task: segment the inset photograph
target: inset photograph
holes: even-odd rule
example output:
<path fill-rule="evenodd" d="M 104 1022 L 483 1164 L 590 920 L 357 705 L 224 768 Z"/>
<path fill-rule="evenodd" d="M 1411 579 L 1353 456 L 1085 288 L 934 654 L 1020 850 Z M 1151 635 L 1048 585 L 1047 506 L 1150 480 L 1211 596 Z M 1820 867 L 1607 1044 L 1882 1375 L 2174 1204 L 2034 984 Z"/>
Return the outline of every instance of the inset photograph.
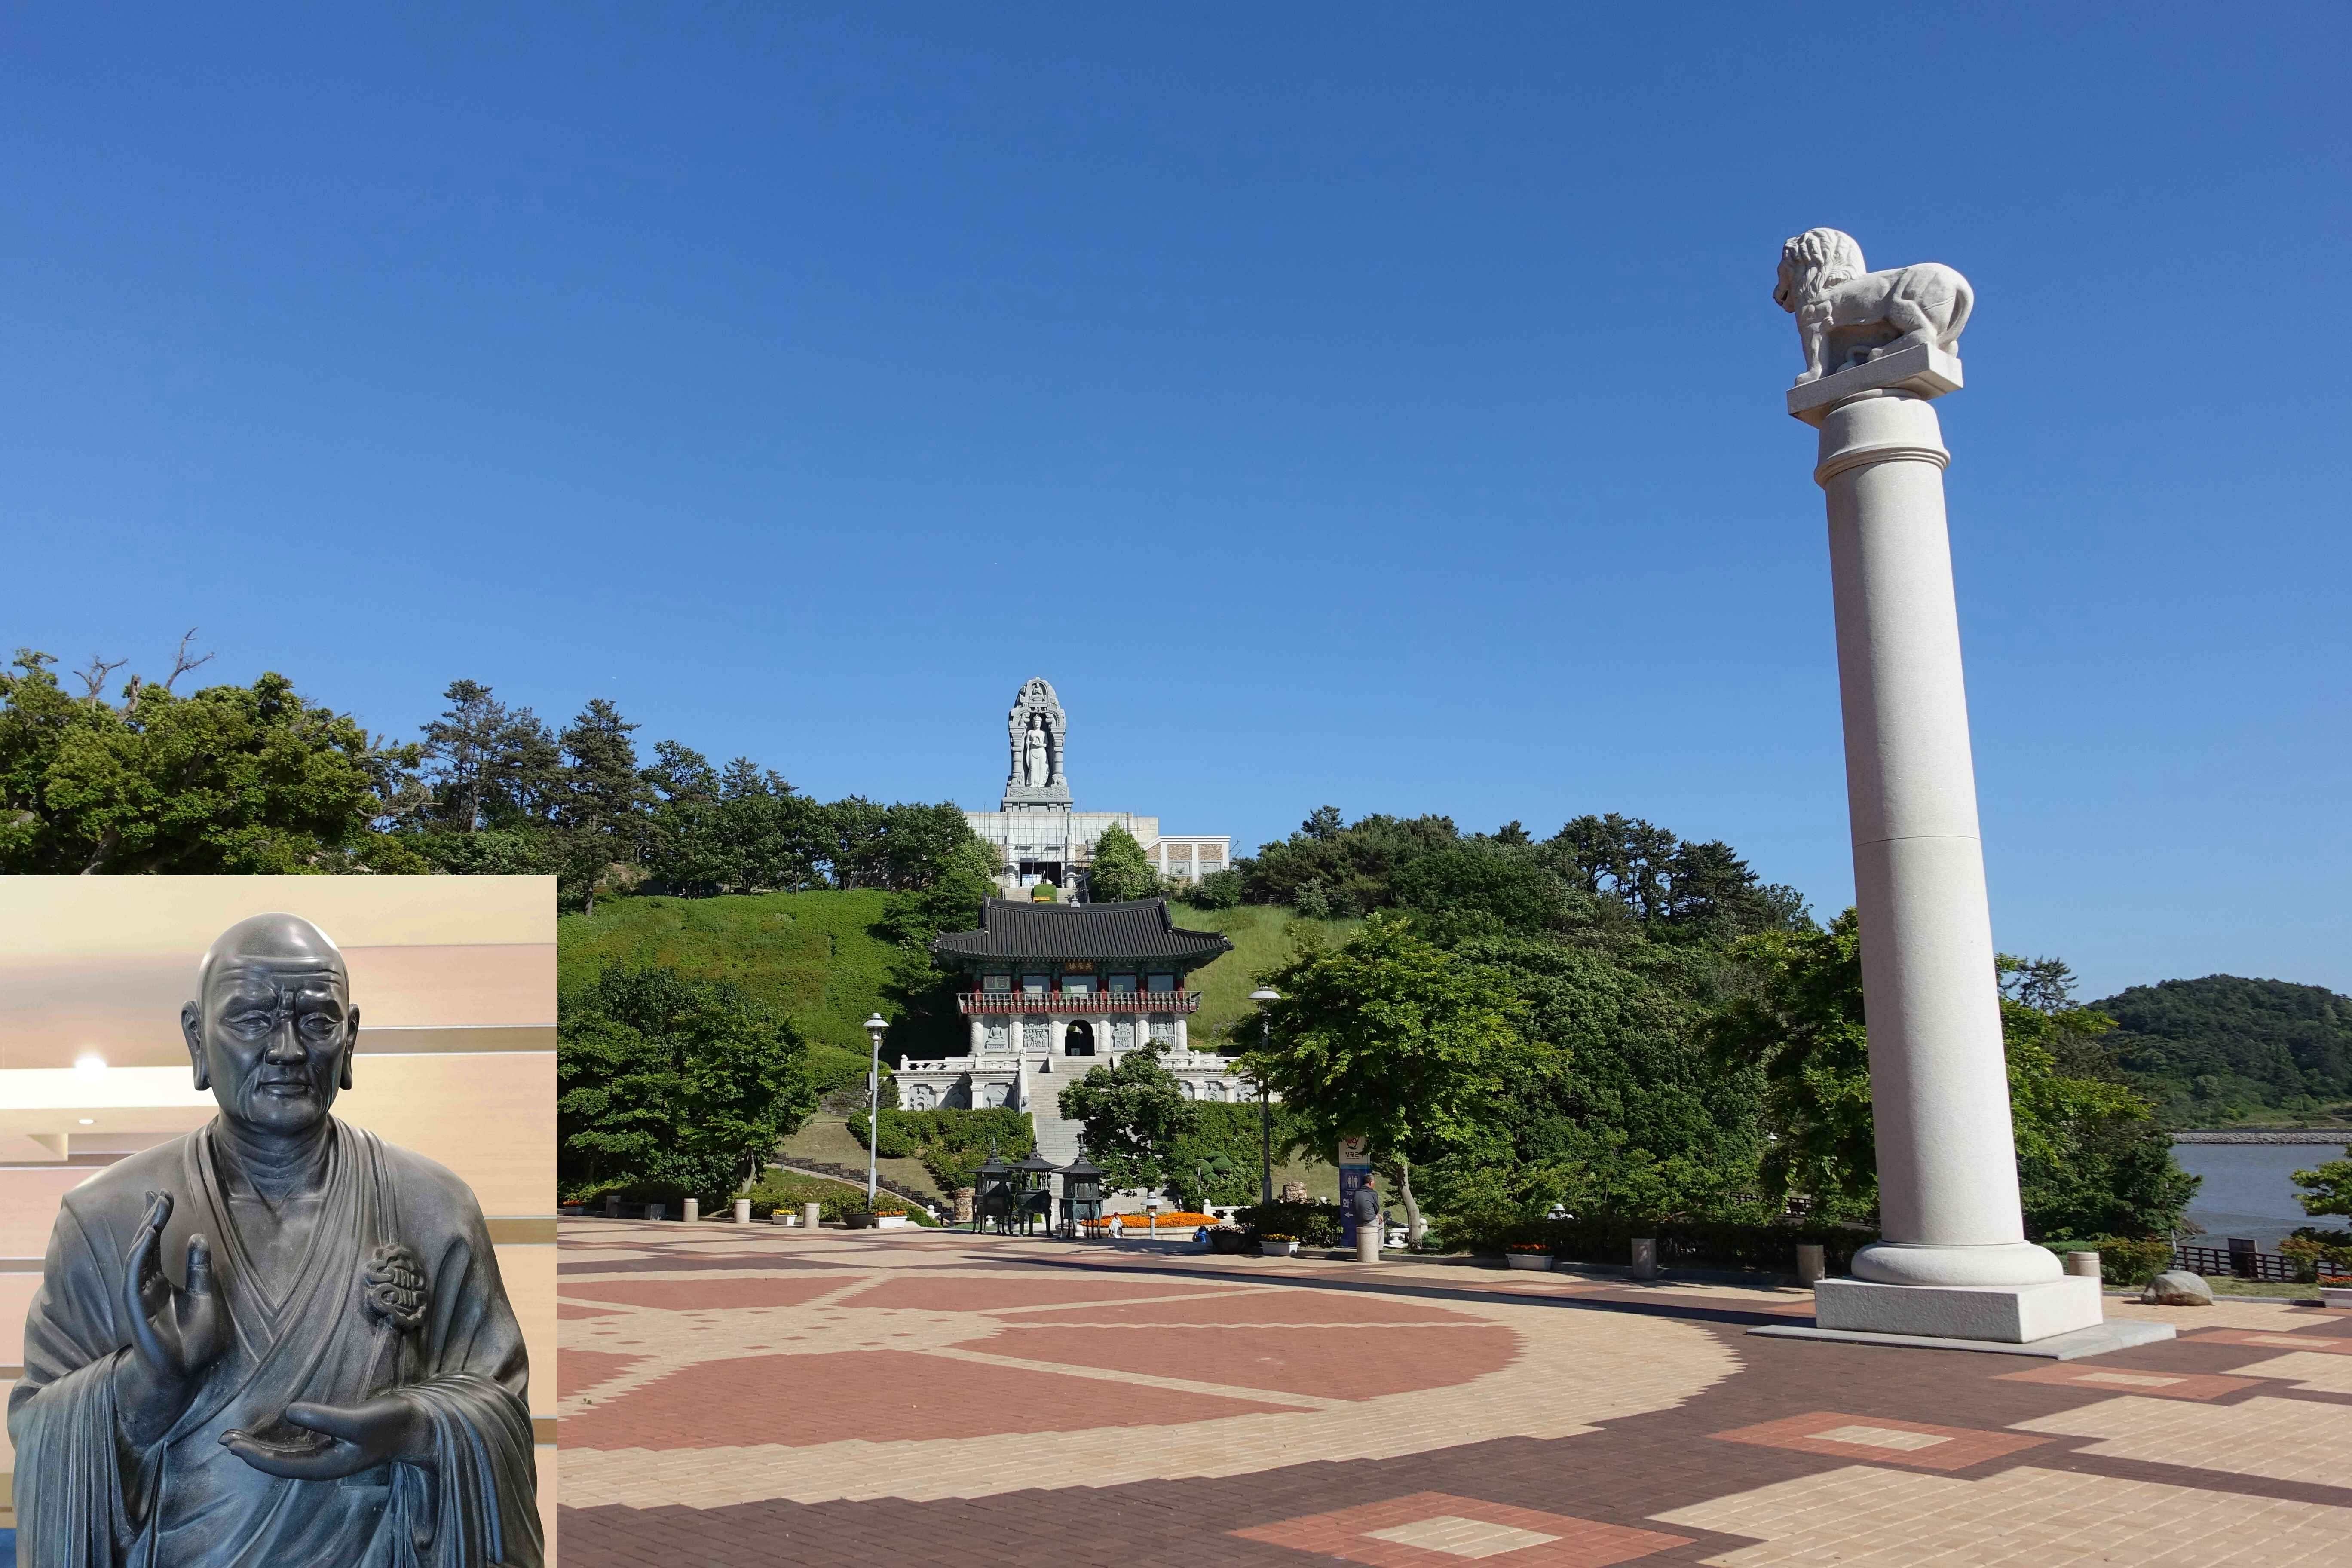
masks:
<path fill-rule="evenodd" d="M 0 880 L 0 1388 L 8 1414 L 0 1452 L 0 1542 L 20 1564 L 411 1563 L 465 1568 L 552 1563 L 554 1491 L 555 880 L 551 878 L 31 878 Z"/>

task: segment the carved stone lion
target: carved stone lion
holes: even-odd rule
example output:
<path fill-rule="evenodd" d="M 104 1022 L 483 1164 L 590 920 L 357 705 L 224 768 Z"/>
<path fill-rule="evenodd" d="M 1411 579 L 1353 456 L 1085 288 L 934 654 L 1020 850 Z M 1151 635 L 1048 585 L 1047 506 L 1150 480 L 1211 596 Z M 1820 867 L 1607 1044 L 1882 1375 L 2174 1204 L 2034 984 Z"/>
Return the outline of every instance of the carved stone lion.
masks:
<path fill-rule="evenodd" d="M 1916 344 L 1953 351 L 1972 309 L 1973 292 L 1966 279 L 1948 266 L 1930 262 L 1874 273 L 1866 270 L 1861 247 L 1852 237 L 1832 228 L 1814 228 L 1784 242 L 1774 300 L 1795 315 L 1808 363 L 1797 385 Z"/>

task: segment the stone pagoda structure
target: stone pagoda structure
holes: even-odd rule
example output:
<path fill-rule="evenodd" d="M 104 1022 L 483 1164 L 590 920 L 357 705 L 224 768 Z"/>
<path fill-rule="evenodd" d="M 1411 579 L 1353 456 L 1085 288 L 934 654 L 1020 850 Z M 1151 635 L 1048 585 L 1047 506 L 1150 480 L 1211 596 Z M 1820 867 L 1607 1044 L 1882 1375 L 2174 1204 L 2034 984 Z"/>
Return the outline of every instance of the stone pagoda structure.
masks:
<path fill-rule="evenodd" d="M 1227 937 L 1175 926 L 1164 900 L 1066 905 L 1025 900 L 989 900 L 979 930 L 940 935 L 931 945 L 935 958 L 964 981 L 959 1005 L 969 1024 L 968 1054 L 937 1060 L 908 1060 L 896 1073 L 901 1106 L 909 1109 L 1002 1106 L 1032 1110 L 1045 1157 L 1064 1164 L 1077 1155 L 1076 1127 L 1058 1119 L 1058 1088 L 1096 1065 L 1157 1045 L 1187 1097 L 1212 1101 L 1246 1100 L 1254 1092 L 1225 1057 L 1191 1049 L 1187 1020 L 1200 1006 L 1200 994 L 1186 985 L 1190 974 L 1232 949 Z"/>
<path fill-rule="evenodd" d="M 1063 900 L 1087 897 L 1087 871 L 1096 842 L 1115 824 L 1134 837 L 1163 877 L 1191 881 L 1231 864 L 1231 838 L 1223 835 L 1162 835 L 1158 817 L 1120 811 L 1079 811 L 1075 808 L 1066 765 L 1067 721 L 1052 685 L 1041 677 L 1025 681 L 1007 715 L 1009 769 L 998 811 L 966 813 L 974 831 L 995 848 L 1000 858 L 999 887 L 1008 897 L 1018 898 L 1044 885 Z"/>

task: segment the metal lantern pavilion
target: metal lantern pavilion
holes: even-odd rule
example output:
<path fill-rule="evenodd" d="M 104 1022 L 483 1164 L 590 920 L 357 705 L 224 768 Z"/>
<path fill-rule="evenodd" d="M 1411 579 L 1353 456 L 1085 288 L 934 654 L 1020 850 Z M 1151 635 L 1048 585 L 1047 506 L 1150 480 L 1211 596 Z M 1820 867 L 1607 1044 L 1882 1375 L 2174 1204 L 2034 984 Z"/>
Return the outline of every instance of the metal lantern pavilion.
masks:
<path fill-rule="evenodd" d="M 1022 1234 L 1029 1235 L 1041 1218 L 1050 1231 L 1052 1222 L 1050 1182 L 1058 1168 L 1040 1154 L 1033 1152 L 1013 1167 L 1014 1178 L 1013 1194 Z"/>
<path fill-rule="evenodd" d="M 1104 1172 L 1087 1160 L 1082 1150 L 1078 1158 L 1060 1171 L 1063 1179 L 1062 1220 L 1064 1235 L 1071 1239 L 1078 1239 L 1102 1216 Z"/>
<path fill-rule="evenodd" d="M 997 1221 L 999 1229 L 1008 1229 L 1013 1207 L 1012 1194 L 1016 1172 L 992 1149 L 990 1155 L 975 1171 L 975 1200 L 972 1223 L 975 1235 L 985 1230 L 992 1220 Z"/>

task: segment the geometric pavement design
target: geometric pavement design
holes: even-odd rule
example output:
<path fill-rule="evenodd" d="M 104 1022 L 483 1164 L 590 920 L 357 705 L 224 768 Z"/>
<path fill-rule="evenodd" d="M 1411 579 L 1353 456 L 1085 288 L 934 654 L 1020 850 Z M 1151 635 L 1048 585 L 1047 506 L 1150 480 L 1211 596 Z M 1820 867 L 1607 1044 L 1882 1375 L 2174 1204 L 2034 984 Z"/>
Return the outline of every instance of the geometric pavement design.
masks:
<path fill-rule="evenodd" d="M 562 1559 L 572 1568 L 626 1564 L 1059 1563 L 1156 1568 L 1351 1562 L 1398 1567 L 1584 1568 L 1584 1564 L 2206 1562 L 2342 1563 L 2352 1500 L 2352 1315 L 2238 1298 L 2198 1314 L 2106 1299 L 2106 1315 L 2213 1327 L 2107 1356 L 2020 1368 L 2014 1358 L 1750 1337 L 1748 1327 L 1808 1316 L 1802 1292 L 1418 1263 L 1236 1258 L 931 1232 L 855 1233 L 565 1220 L 560 1253 Z"/>

